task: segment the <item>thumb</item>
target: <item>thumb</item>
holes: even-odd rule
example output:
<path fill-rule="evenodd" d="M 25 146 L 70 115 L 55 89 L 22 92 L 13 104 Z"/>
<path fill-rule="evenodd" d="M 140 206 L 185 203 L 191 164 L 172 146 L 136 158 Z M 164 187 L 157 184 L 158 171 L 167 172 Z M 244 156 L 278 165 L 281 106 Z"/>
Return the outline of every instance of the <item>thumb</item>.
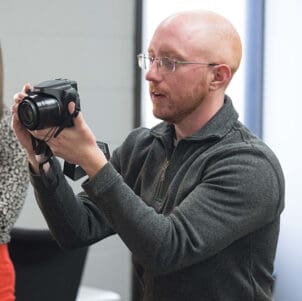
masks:
<path fill-rule="evenodd" d="M 68 110 L 70 114 L 74 116 L 73 121 L 74 125 L 76 126 L 80 126 L 84 124 L 85 122 L 83 116 L 81 112 L 76 113 L 78 114 L 74 114 L 75 112 L 75 104 L 72 100 L 68 105 Z"/>
<path fill-rule="evenodd" d="M 70 101 L 68 105 L 68 110 L 71 115 L 74 113 L 75 109 L 75 103 L 72 101 Z"/>

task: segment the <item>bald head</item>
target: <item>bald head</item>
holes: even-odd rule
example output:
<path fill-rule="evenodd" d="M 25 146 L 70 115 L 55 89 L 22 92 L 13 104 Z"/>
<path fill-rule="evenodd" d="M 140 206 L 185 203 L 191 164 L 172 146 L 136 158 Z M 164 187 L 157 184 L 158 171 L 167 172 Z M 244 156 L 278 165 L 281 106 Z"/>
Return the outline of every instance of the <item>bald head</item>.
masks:
<path fill-rule="evenodd" d="M 171 35 L 171 38 L 177 38 L 184 49 L 187 55 L 194 56 L 197 58 L 200 56 L 209 63 L 228 64 L 230 67 L 234 75 L 240 64 L 242 53 L 241 41 L 238 33 L 230 21 L 218 14 L 208 11 L 188 11 L 186 12 L 181 12 L 173 15 L 164 20 L 158 27 L 155 34 L 162 31 L 170 31 Z"/>

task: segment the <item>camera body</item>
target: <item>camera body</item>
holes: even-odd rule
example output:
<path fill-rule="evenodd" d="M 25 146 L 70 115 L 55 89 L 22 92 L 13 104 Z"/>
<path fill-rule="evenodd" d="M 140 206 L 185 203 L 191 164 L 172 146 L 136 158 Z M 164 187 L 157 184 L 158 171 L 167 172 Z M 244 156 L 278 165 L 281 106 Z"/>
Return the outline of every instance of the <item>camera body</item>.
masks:
<path fill-rule="evenodd" d="M 37 130 L 57 127 L 56 133 L 54 135 L 55 138 L 64 128 L 73 126 L 73 117 L 76 117 L 80 109 L 80 100 L 77 88 L 77 83 L 74 81 L 66 79 L 56 79 L 42 82 L 34 86 L 32 91 L 22 100 L 18 107 L 18 113 L 19 119 L 23 126 L 30 130 Z M 52 153 L 46 141 L 37 139 L 32 136 L 32 140 L 35 153 L 42 156 L 43 159 L 40 166 L 49 161 L 52 156 Z M 76 180 L 86 175 L 84 170 L 79 166 L 66 162 L 65 160 L 63 173 L 70 178 Z M 108 146 L 106 143 L 97 141 L 98 146 L 103 152 L 108 160 L 110 159 L 110 154 Z M 71 114 L 69 113 L 68 106 L 70 102 L 75 102 L 75 111 Z"/>
<path fill-rule="evenodd" d="M 22 100 L 18 107 L 18 114 L 20 122 L 29 130 L 36 130 L 54 127 L 60 127 L 62 129 L 66 127 L 71 127 L 73 124 L 72 117 L 76 115 L 80 110 L 80 100 L 77 87 L 77 83 L 74 81 L 66 79 L 55 79 L 42 82 L 34 86 L 32 91 Z M 75 112 L 71 115 L 68 110 L 68 105 L 71 101 L 75 103 Z"/>

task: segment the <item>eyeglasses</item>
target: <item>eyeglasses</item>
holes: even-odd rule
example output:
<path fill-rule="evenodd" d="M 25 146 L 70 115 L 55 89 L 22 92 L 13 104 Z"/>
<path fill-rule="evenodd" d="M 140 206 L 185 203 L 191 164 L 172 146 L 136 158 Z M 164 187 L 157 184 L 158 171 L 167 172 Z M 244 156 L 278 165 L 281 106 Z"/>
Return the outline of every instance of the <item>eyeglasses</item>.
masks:
<path fill-rule="evenodd" d="M 172 59 L 168 57 L 159 57 L 157 58 L 151 57 L 145 54 L 139 54 L 137 55 L 138 65 L 139 67 L 144 70 L 149 70 L 155 60 L 157 64 L 157 68 L 161 68 L 165 71 L 170 73 L 175 71 L 176 69 L 176 65 L 179 64 L 196 64 L 203 65 L 209 67 L 215 66 L 219 64 L 213 63 L 192 62 L 190 61 L 180 61 Z"/>

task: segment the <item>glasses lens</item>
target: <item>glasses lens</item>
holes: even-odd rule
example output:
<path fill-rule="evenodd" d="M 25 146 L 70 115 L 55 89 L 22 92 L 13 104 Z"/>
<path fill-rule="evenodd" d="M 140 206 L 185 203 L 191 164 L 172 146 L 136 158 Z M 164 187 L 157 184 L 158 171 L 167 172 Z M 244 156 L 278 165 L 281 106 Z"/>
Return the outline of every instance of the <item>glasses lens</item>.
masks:
<path fill-rule="evenodd" d="M 171 59 L 167 57 L 162 57 L 160 60 L 160 64 L 165 70 L 169 72 L 173 72 L 175 69 L 175 62 Z"/>
<path fill-rule="evenodd" d="M 147 56 L 143 54 L 140 54 L 137 56 L 138 62 L 139 67 L 145 70 L 148 70 L 150 66 L 150 58 Z"/>
<path fill-rule="evenodd" d="M 171 72 L 175 71 L 175 61 L 167 57 L 153 58 L 152 58 L 147 55 L 143 54 L 139 54 L 138 56 L 137 54 L 138 65 L 141 69 L 145 70 L 149 70 L 153 62 L 156 61 L 157 63 L 157 67 L 161 67 L 162 71 L 167 72 Z"/>

